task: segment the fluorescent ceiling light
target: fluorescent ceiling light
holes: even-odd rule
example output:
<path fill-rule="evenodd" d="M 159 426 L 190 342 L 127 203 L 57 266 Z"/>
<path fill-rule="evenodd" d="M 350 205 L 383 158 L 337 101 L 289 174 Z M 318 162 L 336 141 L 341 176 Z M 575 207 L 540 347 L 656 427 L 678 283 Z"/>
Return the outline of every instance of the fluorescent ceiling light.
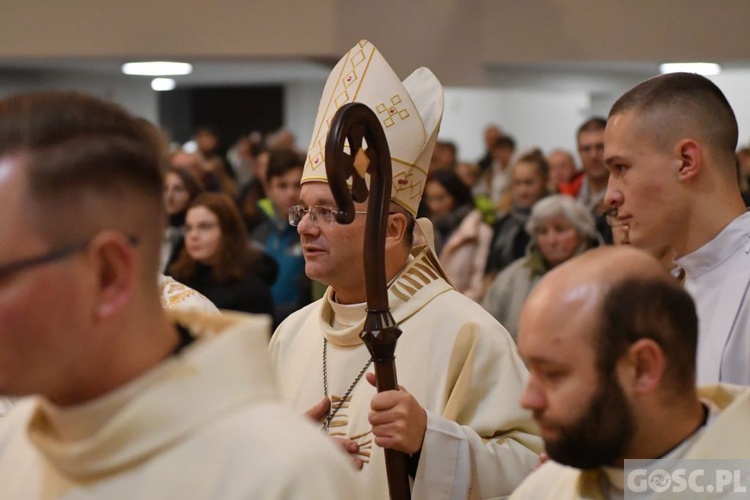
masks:
<path fill-rule="evenodd" d="M 176 85 L 175 80 L 170 78 L 156 78 L 151 81 L 151 86 L 154 91 L 169 91 L 174 89 Z"/>
<path fill-rule="evenodd" d="M 156 61 L 148 62 L 132 62 L 123 64 L 122 69 L 123 73 L 130 75 L 162 76 L 175 75 L 186 75 L 192 73 L 192 65 L 188 63 L 178 62 Z"/>
<path fill-rule="evenodd" d="M 660 65 L 660 74 L 680 72 L 694 73 L 707 76 L 720 74 L 721 70 L 720 65 L 715 63 L 666 63 Z"/>

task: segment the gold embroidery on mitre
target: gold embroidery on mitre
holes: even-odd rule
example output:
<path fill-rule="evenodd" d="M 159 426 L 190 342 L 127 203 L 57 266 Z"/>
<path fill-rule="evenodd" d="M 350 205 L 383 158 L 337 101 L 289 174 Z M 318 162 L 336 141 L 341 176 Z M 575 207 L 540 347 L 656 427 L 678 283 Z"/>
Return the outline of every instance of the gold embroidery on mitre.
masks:
<path fill-rule="evenodd" d="M 428 172 L 415 163 L 411 163 L 396 157 L 392 156 L 391 157 L 392 162 L 404 165 L 407 169 L 416 171 L 417 173 L 426 177 Z"/>
<path fill-rule="evenodd" d="M 353 54 L 350 61 L 352 67 L 350 71 L 344 75 L 341 84 L 347 89 L 356 83 L 359 79 L 357 68 L 367 57 L 362 49 L 362 45 L 360 45 L 360 50 Z"/>
<path fill-rule="evenodd" d="M 380 116 L 381 120 L 386 128 L 389 128 L 396 123 L 394 119 L 397 115 L 402 121 L 411 116 L 407 108 L 399 109 L 398 106 L 402 101 L 401 95 L 396 94 L 390 98 L 391 104 L 387 105 L 381 102 L 375 108 L 377 112 Z"/>
<path fill-rule="evenodd" d="M 397 192 L 399 197 L 407 197 L 411 199 L 421 198 L 423 190 L 424 178 L 420 176 L 416 176 L 411 172 L 401 171 L 393 176 L 393 189 Z"/>
<path fill-rule="evenodd" d="M 340 107 L 352 102 L 361 102 L 372 108 L 386 133 L 392 158 L 392 200 L 412 214 L 416 214 L 426 181 L 428 161 L 438 129 L 443 109 L 442 87 L 437 79 L 428 69 L 421 68 L 410 75 L 405 81 L 401 81 L 376 48 L 363 39 L 345 54 L 328 77 L 318 111 L 312 138 L 308 150 L 301 183 L 327 180 L 326 169 L 320 167 L 326 164 L 326 142 L 332 118 Z M 356 168 L 361 176 L 364 169 L 359 163 Z M 400 171 L 407 171 L 411 178 L 403 174 L 399 175 Z"/>
<path fill-rule="evenodd" d="M 354 101 L 360 89 L 371 60 L 375 53 L 375 47 L 369 46 L 369 54 L 365 53 L 365 43 L 359 42 L 360 50 L 351 51 L 347 54 L 335 87 L 331 93 L 331 97 L 325 108 L 324 117 L 321 121 L 318 129 L 307 156 L 310 168 L 312 172 L 325 163 L 325 145 L 332 118 L 341 106 Z"/>
<path fill-rule="evenodd" d="M 336 109 L 340 108 L 341 106 L 350 102 L 350 97 L 348 91 L 347 92 L 345 88 L 335 99 Z"/>

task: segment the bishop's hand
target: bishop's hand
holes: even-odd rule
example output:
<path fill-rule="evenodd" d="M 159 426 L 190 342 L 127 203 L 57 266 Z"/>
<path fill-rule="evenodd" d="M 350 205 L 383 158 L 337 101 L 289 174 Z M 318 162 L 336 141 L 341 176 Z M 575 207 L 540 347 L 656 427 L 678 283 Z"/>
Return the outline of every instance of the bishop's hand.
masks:
<path fill-rule="evenodd" d="M 413 396 L 402 387 L 397 390 L 384 391 L 376 394 L 371 401 L 371 410 L 368 417 L 375 440 L 375 444 L 381 447 L 397 450 L 412 455 L 421 450 L 426 430 L 427 418 L 426 413 Z M 374 373 L 367 373 L 366 376 L 369 383 L 373 386 L 377 385 Z"/>

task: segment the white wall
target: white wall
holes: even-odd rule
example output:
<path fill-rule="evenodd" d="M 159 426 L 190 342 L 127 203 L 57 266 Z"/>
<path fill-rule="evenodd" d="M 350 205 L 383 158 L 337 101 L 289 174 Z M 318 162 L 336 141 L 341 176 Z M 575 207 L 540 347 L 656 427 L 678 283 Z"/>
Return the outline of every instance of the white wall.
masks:
<path fill-rule="evenodd" d="M 483 131 L 488 124 L 497 124 L 508 134 L 515 138 L 519 153 L 538 146 L 546 153 L 555 148 L 575 149 L 575 129 L 589 116 L 591 104 L 588 93 L 581 91 L 545 91 L 500 89 L 446 88 L 444 116 L 439 139 L 454 141 L 459 149 L 459 160 L 474 161 L 484 154 Z"/>
<path fill-rule="evenodd" d="M 538 146 L 545 152 L 558 147 L 575 150 L 575 131 L 582 121 L 595 114 L 606 115 L 611 105 L 621 92 L 621 87 L 608 91 L 599 85 L 591 92 L 584 88 L 578 90 L 568 87 L 558 90 L 547 88 L 528 89 L 529 85 L 520 88 L 486 88 L 446 87 L 445 92 L 445 111 L 439 138 L 456 142 L 460 159 L 470 161 L 478 159 L 484 153 L 483 130 L 487 124 L 496 123 L 517 140 L 517 153 Z M 92 74 L 59 73 L 42 75 L 34 72 L 17 73 L 0 75 L 0 97 L 19 92 L 52 89 L 76 89 L 115 101 L 137 115 L 155 122 L 158 118 L 157 93 L 151 90 L 149 78 L 125 77 L 115 78 Z M 285 83 L 284 123 L 296 136 L 298 148 L 305 150 L 308 146 L 324 81 L 317 80 L 298 80 Z M 750 70 L 729 70 L 711 78 L 726 95 L 736 114 L 739 125 L 739 142 L 742 147 L 750 143 Z M 587 87 L 583 80 L 580 86 Z"/>
<path fill-rule="evenodd" d="M 621 92 L 621 87 L 608 92 L 599 85 L 595 91 L 540 89 L 535 90 L 450 87 L 445 88 L 445 111 L 439 138 L 457 143 L 460 160 L 474 161 L 484 153 L 483 130 L 489 124 L 497 124 L 517 140 L 517 153 L 539 146 L 545 153 L 560 147 L 576 151 L 575 131 L 584 120 L 595 115 L 606 116 L 611 106 Z M 304 151 L 308 147 L 324 82 L 320 80 L 308 81 L 296 81 L 285 84 L 285 101 L 284 116 L 285 126 L 294 133 L 299 148 Z M 726 94 L 736 113 L 740 128 L 740 145 L 750 143 L 750 83 L 750 72 L 728 72 L 713 79 Z M 134 104 L 144 100 L 133 99 Z"/>
<path fill-rule="evenodd" d="M 98 97 L 113 101 L 121 105 L 134 114 L 156 123 L 158 119 L 157 98 L 156 92 L 150 88 L 150 78 L 128 77 L 124 76 L 115 78 L 91 74 L 60 73 L 40 75 L 32 72 L 0 76 L 0 97 L 4 97 L 15 93 L 50 90 L 76 90 L 89 93 Z"/>
<path fill-rule="evenodd" d="M 540 147 L 546 154 L 552 149 L 560 147 L 576 151 L 575 131 L 584 120 L 594 115 L 607 116 L 610 107 L 619 96 L 634 84 L 624 75 L 622 83 L 628 82 L 626 87 L 613 81 L 609 90 L 599 82 L 592 82 L 588 86 L 585 79 L 580 82 L 582 90 L 540 88 L 533 90 L 518 88 L 505 88 L 499 89 L 445 88 L 445 109 L 440 139 L 454 141 L 459 148 L 459 160 L 474 161 L 484 153 L 483 130 L 486 125 L 495 123 L 517 140 L 517 154 L 533 147 Z M 738 121 L 740 146 L 750 146 L 750 70 L 729 70 L 711 78 L 724 93 L 732 106 Z"/>
<path fill-rule="evenodd" d="M 710 78 L 724 93 L 733 109 L 737 118 L 739 129 L 739 146 L 750 146 L 750 71 L 746 70 L 730 70 Z"/>
<path fill-rule="evenodd" d="M 306 152 L 310 142 L 320 99 L 324 88 L 325 80 L 319 81 L 300 81 L 289 83 L 284 86 L 285 101 L 284 106 L 284 118 L 285 126 L 292 131 L 296 139 L 297 148 Z"/>

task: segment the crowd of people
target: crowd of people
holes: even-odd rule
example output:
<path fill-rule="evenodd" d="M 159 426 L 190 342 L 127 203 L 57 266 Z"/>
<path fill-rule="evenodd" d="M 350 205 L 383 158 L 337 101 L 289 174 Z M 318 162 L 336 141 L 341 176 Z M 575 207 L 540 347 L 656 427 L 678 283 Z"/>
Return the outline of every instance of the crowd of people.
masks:
<path fill-rule="evenodd" d="M 457 145 L 437 140 L 444 106 L 442 86 L 432 71 L 421 67 L 402 81 L 372 44 L 362 40 L 334 67 L 324 89 L 309 150 L 301 155 L 289 133 L 244 136 L 223 156 L 215 127 L 201 125 L 194 136 L 195 151 L 171 150 L 159 129 L 109 102 L 74 92 L 23 94 L 0 100 L 0 273 L 0 483 L 7 498 L 389 498 L 388 450 L 403 453 L 411 498 L 622 498 L 628 494 L 627 460 L 640 459 L 663 469 L 681 459 L 733 459 L 744 472 L 734 486 L 750 487 L 750 219 L 741 190 L 750 174 L 747 150 L 737 150 L 737 121 L 722 92 L 705 77 L 684 73 L 654 77 L 625 92 L 605 118 L 588 118 L 576 132 L 580 171 L 571 152 L 534 150 L 516 155 L 514 138 L 494 124 L 485 130 L 487 153 L 475 163 L 460 162 Z M 399 389 L 378 392 L 373 355 L 361 337 L 368 316 L 364 255 L 367 203 L 355 199 L 352 223 L 340 223 L 326 168 L 325 140 L 335 111 L 356 98 L 381 114 L 392 160 L 393 185 L 385 223 L 385 269 L 390 312 L 400 331 L 396 354 Z M 345 154 L 362 158 L 353 141 Z M 358 93 L 342 92 L 356 82 Z"/>
<path fill-rule="evenodd" d="M 484 128 L 485 153 L 474 162 L 461 161 L 456 143 L 438 140 L 431 155 L 424 196 L 417 215 L 432 221 L 436 254 L 449 281 L 456 290 L 486 307 L 515 337 L 518 315 L 530 290 L 547 271 L 585 250 L 606 244 L 629 244 L 628 225 L 621 225 L 604 199 L 610 172 L 604 163 L 604 132 L 608 121 L 601 116 L 585 120 L 575 132 L 580 169 L 572 152 L 559 148 L 516 153 L 516 142 L 510 133 L 493 124 Z M 277 327 L 287 316 L 322 296 L 326 285 L 309 278 L 305 272 L 305 260 L 297 228 L 288 223 L 290 209 L 299 203 L 300 181 L 306 159 L 290 133 L 283 129 L 265 136 L 257 131 L 241 136 L 223 155 L 217 126 L 200 125 L 186 148 L 175 146 L 165 178 L 164 199 L 169 219 L 163 242 L 161 272 L 195 288 L 222 309 L 271 314 Z M 216 253 L 197 257 L 204 231 L 193 229 L 192 246 L 185 246 L 187 232 L 186 215 L 195 198 L 203 192 L 224 193 L 224 201 L 233 201 L 237 211 L 226 206 L 226 217 L 235 221 L 238 211 L 245 229 L 220 219 Z M 535 204 L 552 195 L 566 195 L 593 216 L 594 231 L 582 230 L 583 222 L 571 220 L 573 211 L 582 212 L 560 200 L 556 209 L 566 221 L 562 226 L 575 228 L 574 245 L 554 236 L 564 234 L 560 224 L 529 222 Z M 744 198 L 750 199 L 750 147 L 737 150 L 740 184 Z M 652 251 L 672 271 L 674 252 L 666 246 L 660 251 Z M 244 239 L 249 248 L 237 263 L 238 250 L 227 251 L 226 246 Z M 549 254 L 559 247 L 566 248 L 561 260 Z M 224 266 L 235 266 L 237 271 L 227 274 Z"/>
<path fill-rule="evenodd" d="M 485 130 L 487 153 L 475 163 L 459 162 L 456 144 L 439 140 L 431 156 L 424 197 L 417 213 L 433 223 L 436 254 L 448 279 L 457 291 L 481 304 L 514 334 L 519 310 L 532 285 L 548 270 L 587 249 L 614 242 L 605 214 L 604 193 L 609 173 L 603 162 L 603 136 L 606 119 L 594 118 L 583 123 L 577 133 L 582 170 L 578 170 L 572 154 L 559 148 L 546 155 L 538 148 L 515 157 L 515 140 L 493 124 Z M 304 271 L 305 261 L 297 228 L 289 224 L 289 211 L 300 202 L 300 185 L 305 157 L 297 149 L 292 136 L 283 132 L 270 135 L 265 142 L 258 132 L 241 137 L 224 158 L 216 152 L 220 144 L 215 127 L 200 126 L 191 142 L 197 149 L 191 154 L 180 148 L 171 154 L 171 164 L 165 176 L 164 199 L 169 219 L 162 247 L 162 272 L 196 289 L 215 303 L 219 308 L 272 315 L 276 326 L 293 312 L 321 297 L 324 286 L 308 278 Z M 528 224 L 535 204 L 550 195 L 564 195 L 585 209 L 593 217 L 594 231 L 582 231 L 580 221 L 569 220 L 575 207 L 557 208 L 569 227 L 576 226 L 575 249 L 563 252 L 562 261 L 548 253 L 566 245 L 558 224 L 547 221 Z M 197 209 L 195 199 L 205 193 L 221 193 L 221 200 L 213 197 L 213 209 L 203 201 L 204 210 Z M 191 212 L 196 221 L 200 214 L 211 220 L 189 225 L 186 215 Z M 215 245 L 207 229 L 212 220 L 217 231 Z M 249 247 L 240 253 L 240 240 Z M 229 274 L 225 266 L 237 268 Z M 527 285 L 519 288 L 518 279 Z"/>
<path fill-rule="evenodd" d="M 304 158 L 288 140 L 281 142 L 278 134 L 269 138 L 269 147 L 251 141 L 263 138 L 258 133 L 243 137 L 230 149 L 226 159 L 216 152 L 220 144 L 214 127 L 198 127 L 192 143 L 198 148 L 192 153 L 179 147 L 169 155 L 170 163 L 164 180 L 164 200 L 168 217 L 161 253 L 161 272 L 187 285 L 205 296 L 221 309 L 272 315 L 276 326 L 292 312 L 312 301 L 312 285 L 304 272 L 304 259 L 298 233 L 288 222 L 289 210 L 299 202 L 299 185 Z"/>

